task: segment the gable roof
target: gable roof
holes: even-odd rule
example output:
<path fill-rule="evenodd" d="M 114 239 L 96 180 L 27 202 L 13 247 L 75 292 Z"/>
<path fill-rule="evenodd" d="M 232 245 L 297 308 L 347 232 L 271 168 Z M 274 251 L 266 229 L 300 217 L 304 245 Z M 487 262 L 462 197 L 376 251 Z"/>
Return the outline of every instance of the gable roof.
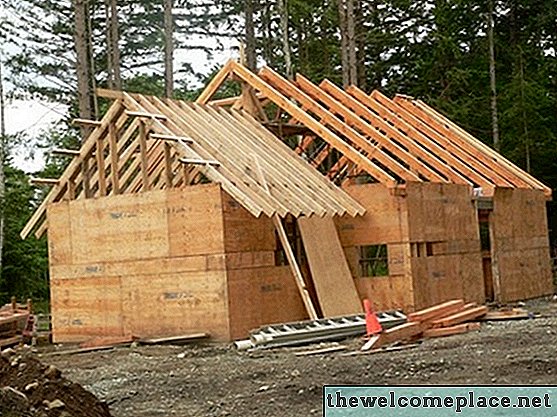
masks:
<path fill-rule="evenodd" d="M 135 94 L 112 92 L 115 101 L 84 143 L 78 155 L 73 159 L 47 197 L 33 215 L 20 234 L 24 239 L 44 218 L 47 205 L 63 199 L 88 198 L 174 187 L 206 180 L 216 182 L 254 216 L 267 215 L 292 216 L 361 215 L 366 210 L 338 187 L 317 171 L 252 117 L 242 112 L 204 105 Z M 47 227 L 44 222 L 37 231 L 37 235 L 43 234 Z"/>
<path fill-rule="evenodd" d="M 482 189 L 483 195 L 492 196 L 496 187 L 537 189 L 543 192 L 547 198 L 551 198 L 551 189 L 529 174 L 515 165 L 421 101 L 398 95 L 392 100 L 375 90 L 369 95 L 352 85 L 344 91 L 326 79 L 317 86 L 301 75 L 297 75 L 295 81 L 288 81 L 268 67 L 264 67 L 256 74 L 234 61 L 229 61 L 217 75 L 198 99 L 198 103 L 207 103 L 227 78 L 231 76 L 249 85 L 256 93 L 254 97 L 271 101 L 298 123 L 311 131 L 296 151 L 307 156 L 309 148 L 317 149 L 310 158 L 314 166 L 320 167 L 334 149 L 341 155 L 332 167 L 324 169 L 330 178 L 341 183 L 346 177 L 365 172 L 375 180 L 391 187 L 408 182 L 430 182 L 463 184 Z M 229 105 L 239 102 L 227 99 L 214 104 Z"/>

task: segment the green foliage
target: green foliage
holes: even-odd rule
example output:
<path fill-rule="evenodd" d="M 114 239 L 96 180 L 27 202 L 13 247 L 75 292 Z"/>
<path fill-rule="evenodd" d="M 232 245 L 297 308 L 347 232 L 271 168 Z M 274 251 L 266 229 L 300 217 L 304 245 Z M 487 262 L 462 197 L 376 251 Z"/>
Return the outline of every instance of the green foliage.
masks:
<path fill-rule="evenodd" d="M 0 303 L 8 301 L 10 296 L 15 295 L 18 299 L 23 300 L 30 297 L 39 300 L 44 300 L 48 298 L 48 267 L 46 239 L 37 240 L 33 237 L 23 240 L 18 236 L 28 218 L 39 203 L 40 196 L 29 184 L 29 178 L 25 173 L 8 165 L 5 169 L 6 179 L 6 191 L 4 211 L 5 221 L 4 220 L 5 240 L 2 261 L 2 271 L 0 279 Z"/>

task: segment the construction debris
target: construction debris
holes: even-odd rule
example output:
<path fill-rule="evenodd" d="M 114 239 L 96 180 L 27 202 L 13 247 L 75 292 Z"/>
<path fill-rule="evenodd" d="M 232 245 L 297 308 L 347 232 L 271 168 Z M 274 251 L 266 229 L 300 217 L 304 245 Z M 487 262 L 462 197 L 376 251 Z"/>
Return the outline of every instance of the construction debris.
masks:
<path fill-rule="evenodd" d="M 0 308 L 0 348 L 14 346 L 24 342 L 24 340 L 29 339 L 29 341 L 34 334 L 35 320 L 32 314 L 32 303 L 29 299 L 26 304 L 19 304 L 13 296 L 11 302 Z"/>
<path fill-rule="evenodd" d="M 197 342 L 201 340 L 207 339 L 211 336 L 207 333 L 198 333 L 194 334 L 184 335 L 172 337 L 143 339 L 139 339 L 138 342 L 145 345 L 159 345 L 163 344 L 172 345 L 181 345 L 193 342 Z"/>
<path fill-rule="evenodd" d="M 234 342 L 237 348 L 243 350 L 252 348 L 263 349 L 300 345 L 319 342 L 338 340 L 350 337 L 366 335 L 366 320 L 365 315 L 351 315 L 342 317 L 321 319 L 266 326 L 251 332 L 250 339 Z M 404 314 L 398 311 L 382 312 L 376 314 L 379 322 L 383 329 L 391 328 L 406 322 L 407 318 Z"/>
<path fill-rule="evenodd" d="M 520 320 L 529 319 L 537 316 L 533 313 L 529 312 L 526 310 L 519 308 L 513 308 L 509 310 L 495 311 L 488 312 L 485 316 L 480 319 L 482 321 L 495 321 L 516 320 Z"/>

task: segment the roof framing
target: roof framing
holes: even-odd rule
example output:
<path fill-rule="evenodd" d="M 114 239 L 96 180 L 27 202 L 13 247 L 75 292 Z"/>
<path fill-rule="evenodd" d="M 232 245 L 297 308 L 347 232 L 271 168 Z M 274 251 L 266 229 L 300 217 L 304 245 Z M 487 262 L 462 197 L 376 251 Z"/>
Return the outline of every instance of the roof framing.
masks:
<path fill-rule="evenodd" d="M 318 168 L 334 150 L 342 154 L 328 172 L 329 178 L 341 178 L 349 173 L 353 175 L 364 172 L 390 188 L 406 182 L 421 181 L 462 184 L 481 188 L 485 196 L 492 196 L 496 187 L 531 188 L 541 190 L 549 200 L 552 194 L 551 189 L 509 161 L 420 100 L 398 95 L 392 101 L 377 90 L 368 95 L 352 85 L 344 91 L 326 79 L 317 86 L 301 75 L 297 75 L 294 82 L 287 80 L 266 66 L 256 74 L 230 59 L 197 101 L 201 103 L 210 102 L 212 97 L 227 78 L 232 77 L 246 84 L 256 92 L 252 97 L 273 103 L 300 125 L 309 130 L 313 135 L 305 135 L 295 150 L 299 153 L 307 155 L 308 149 L 319 149 L 311 159 L 312 164 Z M 215 101 L 216 105 L 230 105 L 241 106 L 242 97 Z"/>

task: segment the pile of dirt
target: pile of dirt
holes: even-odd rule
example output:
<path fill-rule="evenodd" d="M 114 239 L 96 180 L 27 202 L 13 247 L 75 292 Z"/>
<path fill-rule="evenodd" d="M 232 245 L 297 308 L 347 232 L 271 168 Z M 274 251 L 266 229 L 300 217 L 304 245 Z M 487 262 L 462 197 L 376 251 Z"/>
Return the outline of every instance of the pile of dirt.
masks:
<path fill-rule="evenodd" d="M 111 417 L 108 406 L 78 384 L 72 382 L 62 377 L 60 371 L 55 367 L 45 365 L 30 356 L 28 351 L 24 350 L 15 351 L 7 348 L 0 356 L 0 416 L 15 417 Z"/>

